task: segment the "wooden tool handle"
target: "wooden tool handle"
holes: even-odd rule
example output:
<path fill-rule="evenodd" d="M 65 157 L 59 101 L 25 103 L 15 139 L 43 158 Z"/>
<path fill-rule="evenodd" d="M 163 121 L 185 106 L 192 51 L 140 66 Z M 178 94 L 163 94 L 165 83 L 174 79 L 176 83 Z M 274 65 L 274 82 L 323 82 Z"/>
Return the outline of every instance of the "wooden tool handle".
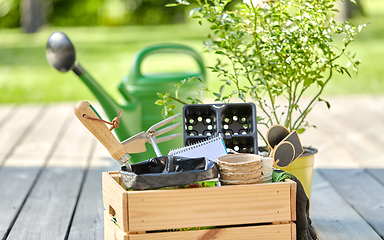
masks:
<path fill-rule="evenodd" d="M 85 101 L 80 101 L 74 109 L 75 114 L 77 117 L 90 132 L 101 142 L 115 160 L 119 160 L 126 152 L 123 146 L 115 137 L 111 132 L 107 126 L 103 122 L 95 120 L 85 118 L 84 115 L 94 118 L 100 118 L 96 111 L 89 102 Z"/>

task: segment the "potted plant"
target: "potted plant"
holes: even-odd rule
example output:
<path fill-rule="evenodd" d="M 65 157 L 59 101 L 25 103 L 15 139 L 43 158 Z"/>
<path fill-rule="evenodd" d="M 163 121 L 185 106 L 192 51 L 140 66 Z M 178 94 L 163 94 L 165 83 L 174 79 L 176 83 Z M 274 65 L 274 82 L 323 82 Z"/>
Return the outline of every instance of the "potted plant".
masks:
<path fill-rule="evenodd" d="M 348 22 L 337 22 L 334 18 L 336 0 L 323 1 L 319 0 L 245 0 L 234 7 L 228 8 L 229 0 L 196 0 L 197 6 L 191 10 L 190 15 L 197 20 L 200 25 L 209 24 L 208 40 L 204 42 L 205 50 L 217 55 L 216 65 L 207 67 L 216 73 L 221 84 L 216 91 L 204 89 L 213 93 L 217 102 L 230 102 L 236 98 L 245 102 L 254 102 L 258 108 L 258 134 L 265 142 L 265 137 L 261 126 L 268 128 L 275 124 L 282 124 L 290 131 L 295 130 L 299 133 L 303 133 L 308 127 L 313 127 L 307 121 L 307 116 L 317 102 L 324 102 L 329 109 L 330 103 L 320 97 L 335 73 L 346 74 L 351 77 L 350 71 L 357 72 L 360 61 L 355 59 L 347 50 L 354 37 L 365 25 L 356 27 Z M 183 101 L 178 95 L 178 89 L 184 84 L 197 79 L 188 79 L 179 84 L 175 94 L 167 93 L 159 93 L 160 99 L 155 103 L 164 106 L 163 115 L 172 114 L 174 100 L 181 103 L 196 103 L 202 100 L 183 97 Z M 300 169 L 304 166 L 309 169 L 310 173 L 304 173 L 304 177 L 291 169 L 303 183 L 309 196 L 312 180 L 313 159 L 296 160 Z M 188 5 L 186 0 L 178 0 L 177 2 L 167 6 Z M 297 168 L 291 164 L 288 168 Z M 310 100 L 303 103 L 304 98 Z M 230 91 L 224 89 L 233 87 Z"/>

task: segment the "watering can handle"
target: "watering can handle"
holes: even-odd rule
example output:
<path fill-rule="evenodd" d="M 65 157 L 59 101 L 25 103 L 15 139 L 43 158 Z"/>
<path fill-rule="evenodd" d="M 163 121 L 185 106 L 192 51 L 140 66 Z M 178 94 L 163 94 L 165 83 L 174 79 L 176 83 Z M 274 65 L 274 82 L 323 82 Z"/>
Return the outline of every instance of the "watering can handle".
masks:
<path fill-rule="evenodd" d="M 85 101 L 80 101 L 74 109 L 75 114 L 77 117 L 90 132 L 100 141 L 109 152 L 114 159 L 120 162 L 123 156 L 128 155 L 123 146 L 115 137 L 108 128 L 103 122 L 90 119 L 83 116 L 85 115 L 92 118 L 97 118 L 101 119 L 96 111 L 89 102 Z"/>
<path fill-rule="evenodd" d="M 184 45 L 178 44 L 158 44 L 152 45 L 147 47 L 143 49 L 135 55 L 132 61 L 131 69 L 130 70 L 129 79 L 138 79 L 142 76 L 141 69 L 141 65 L 145 58 L 151 55 L 161 53 L 180 53 L 188 55 L 194 58 L 198 65 L 201 75 L 204 76 L 206 75 L 205 71 L 205 67 L 202 59 L 200 55 L 196 51 L 189 47 Z"/>

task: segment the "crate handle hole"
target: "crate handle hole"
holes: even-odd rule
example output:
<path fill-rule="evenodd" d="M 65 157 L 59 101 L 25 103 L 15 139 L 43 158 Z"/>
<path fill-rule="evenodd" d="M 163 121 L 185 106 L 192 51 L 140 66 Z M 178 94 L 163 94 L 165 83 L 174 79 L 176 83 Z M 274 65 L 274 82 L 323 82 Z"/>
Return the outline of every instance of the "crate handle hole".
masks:
<path fill-rule="evenodd" d="M 109 205 L 109 213 L 111 216 L 115 216 L 116 214 L 116 213 L 112 206 Z"/>

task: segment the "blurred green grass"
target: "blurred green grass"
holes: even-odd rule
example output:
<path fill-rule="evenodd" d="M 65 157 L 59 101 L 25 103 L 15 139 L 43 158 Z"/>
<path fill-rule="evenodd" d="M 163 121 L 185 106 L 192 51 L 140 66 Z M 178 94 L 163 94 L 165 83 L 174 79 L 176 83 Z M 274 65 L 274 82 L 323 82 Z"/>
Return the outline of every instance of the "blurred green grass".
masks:
<path fill-rule="evenodd" d="M 191 47 L 200 53 L 202 52 L 201 43 L 205 36 L 197 24 L 183 24 L 179 25 L 144 26 L 116 27 L 110 28 L 104 27 L 46 28 L 34 34 L 23 34 L 20 29 L 0 29 L 0 102 L 44 102 L 67 101 L 87 99 L 91 100 L 95 98 L 73 72 L 61 73 L 49 65 L 45 56 L 45 45 L 51 33 L 58 30 L 66 33 L 74 44 L 76 51 L 76 58 L 89 73 L 113 96 L 120 96 L 116 89 L 116 85 L 120 82 L 124 75 L 128 74 L 132 59 L 135 53 L 146 46 L 157 43 L 181 43 Z M 156 71 L 183 71 L 194 65 L 193 61 L 185 57 L 181 62 L 179 57 L 167 55 L 161 60 L 149 58 L 143 64 L 144 72 Z"/>
<path fill-rule="evenodd" d="M 150 26 L 98 27 L 85 27 L 57 28 L 47 27 L 34 34 L 25 34 L 19 29 L 0 29 L 0 103 L 48 102 L 90 100 L 96 99 L 73 72 L 61 73 L 49 66 L 45 57 L 45 45 L 50 34 L 55 31 L 62 31 L 66 33 L 74 44 L 76 49 L 77 59 L 88 72 L 117 100 L 120 96 L 115 87 L 129 71 L 134 54 L 141 49 L 151 44 L 167 42 L 168 43 L 181 43 L 189 46 L 201 53 L 206 65 L 212 65 L 216 62 L 214 54 L 203 53 L 203 44 L 208 30 L 193 21 L 182 24 Z M 384 69 L 381 65 L 381 59 L 384 54 L 384 50 L 381 46 L 384 42 L 384 33 L 382 29 L 384 22 L 384 0 L 364 0 L 363 2 L 367 16 L 353 19 L 352 23 L 359 24 L 370 23 L 357 37 L 350 47 L 350 52 L 357 52 L 357 58 L 362 60 L 358 74 L 351 79 L 346 75 L 337 75 L 329 84 L 325 90 L 324 95 L 369 94 L 384 94 Z M 171 55 L 167 56 L 149 58 L 143 65 L 144 72 L 186 71 L 191 68 L 198 69 L 192 59 Z M 217 89 L 216 75 L 208 72 L 208 88 Z"/>
<path fill-rule="evenodd" d="M 337 75 L 329 84 L 324 92 L 326 95 L 357 94 L 371 94 L 376 95 L 384 93 L 384 70 L 382 67 L 381 60 L 384 55 L 384 49 L 382 46 L 384 42 L 384 34 L 383 30 L 384 22 L 384 1 L 380 0 L 361 0 L 367 16 L 355 18 L 350 21 L 356 25 L 369 24 L 362 31 L 361 33 L 357 34 L 354 42 L 350 46 L 350 50 L 352 53 L 356 53 L 356 58 L 361 59 L 362 63 L 359 67 L 359 71 L 357 75 L 353 75 L 352 79 L 345 75 Z"/>

